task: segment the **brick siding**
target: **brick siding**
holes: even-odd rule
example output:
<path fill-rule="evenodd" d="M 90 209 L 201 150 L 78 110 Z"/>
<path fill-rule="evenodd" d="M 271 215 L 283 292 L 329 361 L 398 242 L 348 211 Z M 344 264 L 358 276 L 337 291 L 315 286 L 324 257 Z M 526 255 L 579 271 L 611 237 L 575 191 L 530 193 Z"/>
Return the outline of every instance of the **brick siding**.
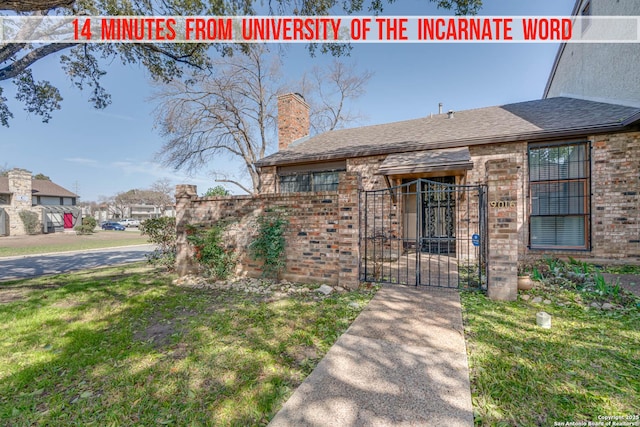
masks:
<path fill-rule="evenodd" d="M 286 245 L 285 255 L 286 267 L 282 275 L 284 279 L 301 282 L 317 282 L 354 288 L 358 286 L 358 199 L 359 179 L 357 174 L 342 172 L 338 191 L 330 192 L 273 194 L 265 194 L 257 196 L 237 196 L 198 198 L 195 186 L 178 186 L 176 191 L 178 215 L 177 220 L 178 246 L 178 273 L 183 274 L 194 272 L 198 269 L 193 262 L 193 250 L 186 240 L 186 225 L 210 226 L 221 220 L 228 220 L 225 239 L 230 248 L 234 248 L 238 256 L 237 273 L 257 277 L 262 273 L 261 264 L 250 256 L 248 246 L 257 233 L 257 217 L 270 210 L 281 210 L 289 223 L 285 233 Z"/>
<path fill-rule="evenodd" d="M 456 179 L 456 183 L 469 185 L 488 184 L 488 201 L 514 201 L 515 205 L 503 206 L 497 210 L 488 205 L 489 263 L 489 280 L 494 282 L 493 298 L 514 299 L 517 260 L 528 254 L 540 256 L 566 256 L 598 262 L 640 262 L 640 132 L 622 133 L 584 137 L 592 142 L 591 171 L 591 247 L 589 251 L 567 250 L 528 250 L 528 221 L 530 206 L 527 152 L 529 144 L 525 141 L 469 147 L 474 168 Z M 184 188 L 180 190 L 189 194 L 182 206 L 178 195 L 178 210 L 183 209 L 182 216 L 178 213 L 178 237 L 184 239 L 184 225 L 188 223 L 212 223 L 227 216 L 240 218 L 231 228 L 235 234 L 232 240 L 241 251 L 241 269 L 248 274 L 259 275 L 260 265 L 247 257 L 246 247 L 255 228 L 255 218 L 266 209 L 280 207 L 289 212 L 290 227 L 287 233 L 287 269 L 283 277 L 301 281 L 318 281 L 352 287 L 357 285 L 359 256 L 358 240 L 363 236 L 365 211 L 372 219 L 387 220 L 391 234 L 402 235 L 402 197 L 397 200 L 395 210 L 388 210 L 391 216 L 383 218 L 363 205 L 363 197 L 358 198 L 358 190 L 378 190 L 387 188 L 385 177 L 376 174 L 385 155 L 346 159 L 347 172 L 341 172 L 338 192 L 277 194 L 277 167 L 263 168 L 264 195 L 253 197 L 196 198 L 194 189 Z M 178 264 L 189 267 L 188 250 L 183 240 Z M 467 221 L 478 221 L 463 210 L 459 213 Z M 469 212 L 477 212 L 474 206 L 469 206 Z"/>

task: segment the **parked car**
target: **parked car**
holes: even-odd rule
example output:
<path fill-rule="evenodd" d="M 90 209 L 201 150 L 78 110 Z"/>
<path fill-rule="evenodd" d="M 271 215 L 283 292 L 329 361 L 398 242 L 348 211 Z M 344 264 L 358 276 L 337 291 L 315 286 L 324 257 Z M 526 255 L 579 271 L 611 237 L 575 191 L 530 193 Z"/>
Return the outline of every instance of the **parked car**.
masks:
<path fill-rule="evenodd" d="M 140 225 L 140 221 L 135 219 L 124 219 L 117 222 L 120 222 L 118 223 L 126 227 L 137 227 Z"/>
<path fill-rule="evenodd" d="M 104 230 L 112 230 L 123 231 L 125 230 L 125 226 L 117 222 L 104 222 L 100 227 Z"/>

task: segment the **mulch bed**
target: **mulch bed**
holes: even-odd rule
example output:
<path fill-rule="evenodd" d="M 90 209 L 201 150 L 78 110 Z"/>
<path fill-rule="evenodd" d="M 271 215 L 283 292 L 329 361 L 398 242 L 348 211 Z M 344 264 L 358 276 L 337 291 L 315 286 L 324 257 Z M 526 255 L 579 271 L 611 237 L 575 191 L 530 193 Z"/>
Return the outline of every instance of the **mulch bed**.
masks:
<path fill-rule="evenodd" d="M 614 284 L 619 280 L 620 287 L 632 293 L 637 296 L 640 296 L 640 275 L 630 274 L 622 274 L 602 273 L 602 275 L 607 282 Z"/>

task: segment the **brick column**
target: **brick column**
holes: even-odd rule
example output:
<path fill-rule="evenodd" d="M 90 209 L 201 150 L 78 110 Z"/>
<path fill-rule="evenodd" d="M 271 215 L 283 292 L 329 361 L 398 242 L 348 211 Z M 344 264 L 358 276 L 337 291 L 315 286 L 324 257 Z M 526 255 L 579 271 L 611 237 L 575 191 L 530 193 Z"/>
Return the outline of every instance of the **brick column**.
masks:
<path fill-rule="evenodd" d="M 347 289 L 356 289 L 359 285 L 359 229 L 358 225 L 359 217 L 359 198 L 360 178 L 358 173 L 352 172 L 345 172 L 341 177 L 338 187 L 339 201 L 338 199 L 339 211 L 338 240 L 339 240 L 339 278 L 338 285 Z"/>
<path fill-rule="evenodd" d="M 488 190 L 488 262 L 487 266 L 488 286 L 488 296 L 495 300 L 517 300 L 517 269 L 519 241 L 517 216 L 518 210 L 518 164 L 514 160 L 508 159 L 488 160 L 485 165 Z"/>
<path fill-rule="evenodd" d="M 191 223 L 192 213 L 192 199 L 197 197 L 197 187 L 194 185 L 177 185 L 175 193 L 176 199 L 176 245 L 177 249 L 176 258 L 176 273 L 181 276 L 197 272 L 197 266 L 193 261 L 193 256 L 192 251 L 187 241 L 186 226 Z"/>

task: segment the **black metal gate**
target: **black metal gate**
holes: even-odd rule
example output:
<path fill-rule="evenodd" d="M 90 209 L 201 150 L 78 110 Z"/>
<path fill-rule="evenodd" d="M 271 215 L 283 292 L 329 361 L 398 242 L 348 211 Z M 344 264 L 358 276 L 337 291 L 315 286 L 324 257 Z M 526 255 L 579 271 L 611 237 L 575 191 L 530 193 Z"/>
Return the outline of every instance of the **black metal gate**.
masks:
<path fill-rule="evenodd" d="M 362 192 L 360 200 L 361 211 L 360 238 L 361 267 L 360 272 L 361 281 L 433 286 L 462 289 L 486 289 L 486 259 L 487 243 L 486 220 L 486 187 L 481 185 L 456 185 L 454 176 L 441 178 L 417 179 L 387 189 Z"/>

